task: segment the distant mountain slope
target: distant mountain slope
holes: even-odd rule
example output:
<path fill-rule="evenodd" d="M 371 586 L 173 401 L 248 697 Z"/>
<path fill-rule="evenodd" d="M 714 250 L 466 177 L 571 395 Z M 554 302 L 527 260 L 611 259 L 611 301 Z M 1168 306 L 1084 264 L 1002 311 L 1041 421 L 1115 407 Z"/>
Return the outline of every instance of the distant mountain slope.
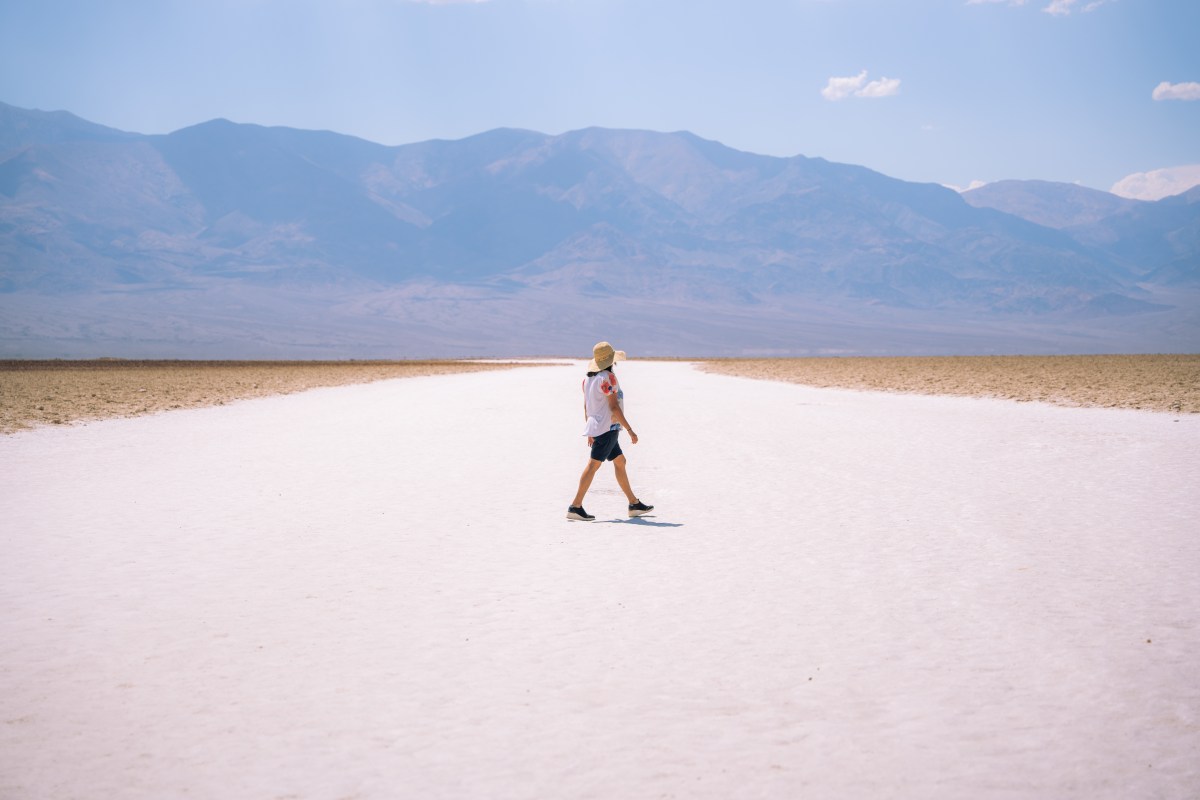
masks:
<path fill-rule="evenodd" d="M 1144 274 L 1143 280 L 1162 286 L 1177 287 L 1185 286 L 1200 287 L 1200 187 L 1195 187 L 1183 194 L 1137 205 L 1110 216 L 1090 226 L 1075 228 L 1071 232 L 1078 240 L 1110 252 Z"/>
<path fill-rule="evenodd" d="M 1106 253 L 1140 278 L 1162 286 L 1200 285 L 1200 186 L 1179 195 L 1152 202 L 1126 199 L 1107 193 L 1067 184 L 1038 181 L 1002 181 L 963 193 L 963 198 L 976 207 L 997 209 L 1037 223 L 1061 229 L 1085 246 Z"/>
<path fill-rule="evenodd" d="M 128 141 L 140 138 L 138 134 L 128 133 L 89 122 L 65 111 L 46 112 L 37 110 L 25 110 L 0 102 L 0 153 L 10 152 L 29 145 L 43 145 L 64 142 L 95 141 Z"/>
<path fill-rule="evenodd" d="M 1090 225 L 1115 214 L 1129 211 L 1143 202 L 1120 197 L 1110 193 L 1071 184 L 1032 180 L 1002 180 L 964 192 L 961 197 L 973 206 L 998 210 L 1047 227 L 1062 229 Z"/>
<path fill-rule="evenodd" d="M 502 128 L 465 139 L 388 147 L 333 133 L 242 125 L 219 119 L 159 137 L 125 134 L 64 115 L 0 107 L 0 293 L 0 310 L 9 312 L 0 342 L 75 341 L 77 347 L 136 341 L 149 348 L 188 347 L 189 339 L 225 351 L 261 345 L 262 330 L 280 331 L 279 351 L 346 352 L 385 346 L 392 330 L 438 354 L 496 339 L 491 329 L 506 325 L 505 347 L 524 353 L 551 352 L 589 309 L 604 308 L 614 324 L 698 349 L 711 352 L 912 351 L 1030 347 L 1053 350 L 1056 335 L 1105 348 L 1127 328 L 1152 343 L 1161 324 L 1176 332 L 1196 311 L 1191 294 L 1198 217 L 1195 203 L 1113 203 L 1108 195 L 1047 184 L 962 196 L 941 186 L 903 182 L 860 167 L 804 157 L 778 158 L 740 152 L 690 134 L 588 129 L 555 136 Z M 32 321 L 36 310 L 56 304 L 79 319 Z M 1023 197 L 1021 215 L 982 206 Z M 168 310 L 174 322 L 165 328 L 155 316 Z"/>

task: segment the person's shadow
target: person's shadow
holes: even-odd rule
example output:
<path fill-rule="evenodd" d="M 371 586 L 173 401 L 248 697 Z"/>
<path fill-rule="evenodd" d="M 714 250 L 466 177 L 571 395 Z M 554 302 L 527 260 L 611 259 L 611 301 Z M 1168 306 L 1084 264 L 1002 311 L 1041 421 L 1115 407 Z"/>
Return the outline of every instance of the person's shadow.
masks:
<path fill-rule="evenodd" d="M 646 516 L 642 516 L 626 519 L 618 518 L 602 521 L 614 524 L 623 524 L 650 527 L 668 528 L 683 527 L 682 523 L 657 522 L 646 518 Z"/>

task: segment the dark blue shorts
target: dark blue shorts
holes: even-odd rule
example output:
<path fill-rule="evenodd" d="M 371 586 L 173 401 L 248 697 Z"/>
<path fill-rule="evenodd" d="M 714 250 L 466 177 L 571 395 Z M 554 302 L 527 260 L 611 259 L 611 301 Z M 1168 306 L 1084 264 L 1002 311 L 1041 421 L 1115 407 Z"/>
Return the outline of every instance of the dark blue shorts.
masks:
<path fill-rule="evenodd" d="M 591 459 L 602 462 L 614 460 L 622 454 L 618 441 L 619 430 L 611 430 L 594 439 L 591 451 Z"/>

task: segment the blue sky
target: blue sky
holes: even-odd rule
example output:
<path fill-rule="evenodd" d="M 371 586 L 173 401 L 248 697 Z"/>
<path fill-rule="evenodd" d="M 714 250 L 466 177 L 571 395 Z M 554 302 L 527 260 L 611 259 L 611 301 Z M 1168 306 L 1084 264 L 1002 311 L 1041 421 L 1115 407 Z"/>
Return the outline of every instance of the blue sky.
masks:
<path fill-rule="evenodd" d="M 1074 182 L 1106 190 L 1131 175 L 1125 186 L 1153 186 L 1194 173 L 1200 184 L 1200 2 L 1193 0 L 485 0 L 478 2 L 390 0 L 0 0 L 0 100 L 20 107 L 70 111 L 94 122 L 142 133 L 164 133 L 218 117 L 253 123 L 338 131 L 385 144 L 463 137 L 501 126 L 555 133 L 591 126 L 692 132 L 742 150 L 784 156 L 800 154 L 859 164 L 899 178 L 960 186 L 1009 178 Z"/>

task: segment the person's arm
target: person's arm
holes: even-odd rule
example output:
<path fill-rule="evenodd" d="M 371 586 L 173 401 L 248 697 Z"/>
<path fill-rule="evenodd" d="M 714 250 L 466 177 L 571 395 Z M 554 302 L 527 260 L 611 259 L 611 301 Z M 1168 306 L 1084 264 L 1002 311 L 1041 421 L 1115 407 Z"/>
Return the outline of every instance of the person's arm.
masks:
<path fill-rule="evenodd" d="M 594 437 L 588 435 L 587 440 L 587 444 L 590 448 L 594 443 Z M 588 418 L 587 411 L 587 405 L 585 399 L 584 408 L 584 412 L 585 424 Z"/>
<path fill-rule="evenodd" d="M 637 444 L 638 440 L 638 436 L 633 430 L 624 414 L 615 391 L 607 395 L 607 400 L 614 420 L 621 424 L 628 432 L 632 443 Z"/>

